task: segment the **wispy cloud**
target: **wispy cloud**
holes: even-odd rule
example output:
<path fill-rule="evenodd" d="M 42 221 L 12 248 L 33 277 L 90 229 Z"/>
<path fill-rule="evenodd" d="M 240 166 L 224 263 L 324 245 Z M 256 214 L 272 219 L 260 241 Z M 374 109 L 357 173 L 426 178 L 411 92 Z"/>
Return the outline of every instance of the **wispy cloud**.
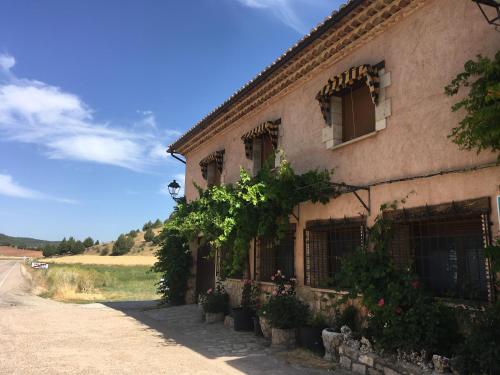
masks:
<path fill-rule="evenodd" d="M 79 202 L 71 199 L 61 198 L 56 197 L 22 186 L 14 181 L 11 175 L 4 174 L 0 174 L 0 195 L 3 195 L 16 198 L 57 201 L 62 203 L 75 204 Z"/>
<path fill-rule="evenodd" d="M 307 33 L 313 25 L 309 23 L 309 14 L 319 12 L 322 14 L 326 15 L 326 12 L 333 10 L 332 0 L 317 0 L 313 1 L 309 0 L 235 0 L 243 5 L 252 8 L 270 12 L 286 25 L 295 30 L 301 34 Z"/>
<path fill-rule="evenodd" d="M 137 171 L 144 171 L 166 158 L 165 150 L 168 140 L 180 134 L 175 131 L 158 129 L 153 111 L 138 111 L 139 118 L 128 127 L 113 126 L 108 123 L 97 121 L 91 108 L 84 103 L 77 95 L 65 91 L 58 87 L 34 80 L 18 78 L 12 72 L 15 62 L 14 57 L 6 54 L 0 54 L 0 135 L 6 140 L 40 145 L 47 157 L 54 159 L 65 159 L 99 163 L 117 166 Z"/>

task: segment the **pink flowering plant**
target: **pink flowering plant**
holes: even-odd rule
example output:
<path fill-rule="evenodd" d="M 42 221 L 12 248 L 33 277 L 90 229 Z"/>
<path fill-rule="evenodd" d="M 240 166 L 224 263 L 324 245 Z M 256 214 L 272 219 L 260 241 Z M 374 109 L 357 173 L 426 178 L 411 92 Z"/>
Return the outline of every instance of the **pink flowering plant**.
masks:
<path fill-rule="evenodd" d="M 271 278 L 275 285 L 274 289 L 268 299 L 268 300 L 261 310 L 260 315 L 268 318 L 272 327 L 276 328 L 287 329 L 296 328 L 304 324 L 307 320 L 309 316 L 309 306 L 297 298 L 295 289 L 296 285 L 296 279 L 292 277 L 288 279 L 280 270 L 278 270 Z"/>
<path fill-rule="evenodd" d="M 206 313 L 226 313 L 228 309 L 229 303 L 229 296 L 226 291 L 221 281 L 217 281 L 215 289 L 210 288 L 204 295 L 201 295 L 199 300 L 203 308 Z"/>

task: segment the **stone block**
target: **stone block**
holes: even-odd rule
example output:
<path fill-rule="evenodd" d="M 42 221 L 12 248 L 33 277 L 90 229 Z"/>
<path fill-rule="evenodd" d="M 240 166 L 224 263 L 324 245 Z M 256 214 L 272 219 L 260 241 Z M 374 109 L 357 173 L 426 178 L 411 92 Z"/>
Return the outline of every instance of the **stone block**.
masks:
<path fill-rule="evenodd" d="M 322 142 L 326 142 L 333 139 L 334 137 L 334 131 L 333 127 L 329 126 L 322 129 Z"/>
<path fill-rule="evenodd" d="M 227 315 L 224 320 L 224 326 L 228 328 L 234 328 L 234 318 L 228 315 Z"/>
<path fill-rule="evenodd" d="M 388 367 L 384 367 L 384 375 L 400 375 L 400 373 Z"/>
<path fill-rule="evenodd" d="M 352 348 L 345 345 L 343 345 L 344 351 L 344 355 L 345 355 L 352 359 L 357 360 L 360 354 L 360 352 Z"/>
<path fill-rule="evenodd" d="M 207 324 L 211 324 L 224 321 L 225 315 L 224 313 L 208 313 L 208 311 L 205 315 L 205 321 Z"/>
<path fill-rule="evenodd" d="M 362 354 L 364 355 L 360 355 L 358 360 L 359 360 L 360 363 L 365 364 L 371 367 L 374 367 L 375 361 L 374 356 L 372 355 L 366 354 Z"/>
<path fill-rule="evenodd" d="M 382 130 L 386 128 L 386 120 L 385 118 L 378 121 L 376 121 L 375 128 L 376 131 L 378 131 Z"/>
<path fill-rule="evenodd" d="M 340 363 L 341 367 L 351 370 L 351 366 L 352 360 L 345 356 L 340 356 Z"/>
<path fill-rule="evenodd" d="M 365 375 L 366 373 L 366 365 L 362 364 L 354 363 L 352 365 L 352 371 L 360 374 Z"/>
<path fill-rule="evenodd" d="M 272 328 L 272 345 L 277 346 L 283 346 L 289 349 L 295 348 L 296 342 L 296 329 L 284 329 Z"/>
<path fill-rule="evenodd" d="M 383 374 L 382 371 L 378 370 L 374 368 L 367 368 L 367 371 L 368 375 L 381 375 Z"/>
<path fill-rule="evenodd" d="M 379 71 L 379 78 L 380 88 L 382 89 L 390 85 L 391 85 L 391 76 L 390 72 L 389 72 L 382 74 L 381 75 Z"/>

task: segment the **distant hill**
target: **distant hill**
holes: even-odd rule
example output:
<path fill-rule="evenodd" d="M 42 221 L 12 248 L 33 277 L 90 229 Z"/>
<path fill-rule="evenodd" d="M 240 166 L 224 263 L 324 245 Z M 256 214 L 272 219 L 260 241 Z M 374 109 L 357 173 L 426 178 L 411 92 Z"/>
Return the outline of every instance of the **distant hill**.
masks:
<path fill-rule="evenodd" d="M 9 236 L 4 234 L 0 234 L 0 245 L 17 247 L 27 249 L 38 249 L 50 244 L 56 245 L 60 242 L 56 241 L 49 241 L 31 238 L 25 237 L 17 237 Z"/>
<path fill-rule="evenodd" d="M 134 240 L 134 244 L 131 250 L 126 255 L 138 255 L 149 256 L 153 255 L 159 247 L 151 242 L 146 242 L 144 239 L 144 231 L 138 231 L 136 235 L 133 239 Z M 112 251 L 113 245 L 115 241 L 110 241 L 112 242 L 102 243 L 91 247 L 86 250 L 84 254 L 93 255 L 111 255 Z M 157 235 L 161 232 L 162 228 L 153 228 L 154 235 Z"/>

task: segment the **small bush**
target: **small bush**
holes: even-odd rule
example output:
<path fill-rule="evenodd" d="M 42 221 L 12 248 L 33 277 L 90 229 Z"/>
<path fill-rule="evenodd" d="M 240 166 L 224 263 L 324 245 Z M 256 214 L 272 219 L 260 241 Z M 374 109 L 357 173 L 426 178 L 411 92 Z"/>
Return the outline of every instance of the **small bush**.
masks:
<path fill-rule="evenodd" d="M 202 298 L 202 305 L 205 312 L 210 313 L 226 313 L 228 309 L 229 305 L 229 296 L 220 282 L 218 282 L 215 289 L 209 289 L 206 294 Z"/>
<path fill-rule="evenodd" d="M 113 249 L 112 254 L 116 256 L 125 254 L 129 252 L 133 246 L 134 242 L 132 238 L 129 237 L 122 234 L 118 237 L 118 238 L 113 245 Z"/>
<path fill-rule="evenodd" d="M 92 247 L 94 245 L 94 241 L 91 237 L 87 237 L 83 242 L 83 244 L 85 247 L 86 248 Z"/>
<path fill-rule="evenodd" d="M 144 235 L 144 239 L 146 242 L 150 242 L 154 240 L 155 236 L 154 231 L 153 233 L 152 229 L 147 229 L 147 230 Z"/>

